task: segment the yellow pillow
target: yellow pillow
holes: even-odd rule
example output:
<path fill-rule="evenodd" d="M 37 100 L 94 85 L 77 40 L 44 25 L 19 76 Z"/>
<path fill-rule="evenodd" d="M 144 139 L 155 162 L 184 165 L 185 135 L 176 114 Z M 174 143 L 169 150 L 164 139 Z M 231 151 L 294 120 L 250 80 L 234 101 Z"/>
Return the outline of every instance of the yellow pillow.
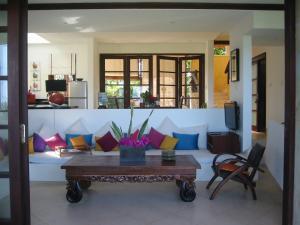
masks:
<path fill-rule="evenodd" d="M 97 140 L 98 140 L 102 137 L 95 136 L 95 143 L 96 143 L 95 147 L 95 151 L 103 151 L 103 150 L 99 144 L 98 145 Z M 117 146 L 113 148 L 112 151 L 119 151 L 119 146 Z"/>
<path fill-rule="evenodd" d="M 175 147 L 178 141 L 178 139 L 171 137 L 170 136 L 166 135 L 162 142 L 160 146 L 160 149 L 165 150 L 173 150 Z"/>
<path fill-rule="evenodd" d="M 34 136 L 28 138 L 28 150 L 29 154 L 34 154 L 34 146 L 33 141 L 33 137 Z"/>
<path fill-rule="evenodd" d="M 85 140 L 84 138 L 85 137 L 81 135 L 77 137 L 75 137 L 70 139 L 70 141 L 74 149 L 82 150 L 86 150 L 88 149 L 88 145 Z"/>

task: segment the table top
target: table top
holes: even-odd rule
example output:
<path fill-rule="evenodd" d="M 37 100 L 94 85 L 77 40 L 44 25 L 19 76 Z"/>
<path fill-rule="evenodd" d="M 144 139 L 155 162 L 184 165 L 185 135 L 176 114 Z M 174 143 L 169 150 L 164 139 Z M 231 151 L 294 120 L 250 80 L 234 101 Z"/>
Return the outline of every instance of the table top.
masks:
<path fill-rule="evenodd" d="M 63 169 L 77 169 L 81 168 L 90 169 L 102 169 L 100 168 L 106 169 L 110 168 L 113 169 L 120 168 L 127 169 L 125 168 L 132 169 L 145 169 L 149 168 L 164 169 L 175 169 L 173 168 L 180 169 L 199 169 L 201 168 L 200 164 L 196 161 L 194 157 L 190 155 L 180 155 L 176 156 L 176 161 L 163 161 L 161 156 L 154 156 L 146 155 L 145 162 L 144 164 L 132 165 L 124 164 L 120 162 L 119 156 L 106 156 L 84 155 L 79 155 L 75 156 L 60 167 Z"/>

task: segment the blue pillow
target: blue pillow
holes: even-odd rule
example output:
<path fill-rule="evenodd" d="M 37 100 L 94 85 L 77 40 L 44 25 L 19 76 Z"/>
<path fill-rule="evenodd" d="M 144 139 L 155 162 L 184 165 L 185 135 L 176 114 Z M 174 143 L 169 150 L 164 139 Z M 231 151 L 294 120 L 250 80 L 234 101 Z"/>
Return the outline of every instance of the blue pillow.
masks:
<path fill-rule="evenodd" d="M 80 136 L 82 136 L 80 135 L 82 134 L 66 134 L 66 142 L 68 147 L 73 147 L 71 142 L 70 139 L 73 138 Z M 89 134 L 85 135 L 82 135 L 89 146 L 92 146 L 92 142 L 93 134 Z"/>
<path fill-rule="evenodd" d="M 173 137 L 179 140 L 176 145 L 175 148 L 175 150 L 194 150 L 198 149 L 198 140 L 199 134 L 182 134 L 173 132 Z"/>

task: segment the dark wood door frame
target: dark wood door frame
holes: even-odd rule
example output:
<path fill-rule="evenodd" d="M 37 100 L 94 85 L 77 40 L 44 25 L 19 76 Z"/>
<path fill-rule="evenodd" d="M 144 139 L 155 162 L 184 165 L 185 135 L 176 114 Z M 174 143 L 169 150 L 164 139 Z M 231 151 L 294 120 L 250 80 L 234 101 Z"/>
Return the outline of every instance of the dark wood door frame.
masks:
<path fill-rule="evenodd" d="M 14 225 L 30 225 L 29 170 L 27 143 L 27 138 L 25 134 L 25 143 L 22 142 L 22 135 L 20 131 L 20 125 L 23 124 L 27 127 L 28 122 L 27 105 L 27 24 L 27 0 L 9 0 L 8 3 L 8 112 L 8 123 L 9 128 L 8 137 L 9 161 L 11 200 L 11 220 L 5 224 Z"/>
<path fill-rule="evenodd" d="M 163 3 L 159 2 L 137 3 L 72 3 L 50 4 L 29 4 L 28 9 L 31 10 L 56 10 L 79 9 L 216 9 L 239 10 L 272 10 L 285 11 L 285 129 L 284 168 L 284 179 L 283 202 L 283 214 L 282 221 L 283 225 L 293 225 L 293 219 L 294 167 L 295 163 L 294 159 L 295 153 L 295 119 L 296 77 L 295 31 L 295 0 L 285 0 L 285 4 L 253 4 L 209 3 Z M 10 1 L 18 2 L 17 0 L 8 0 Z M 19 37 L 25 38 L 25 34 Z M 27 24 L 22 25 L 27 28 Z M 25 165 L 24 167 L 25 171 L 27 168 Z M 19 223 L 23 225 L 27 223 Z M 28 176 L 23 179 L 26 180 Z M 27 21 L 26 17 L 23 18 Z"/>
<path fill-rule="evenodd" d="M 259 55 L 252 58 L 252 65 L 257 63 L 257 77 L 256 81 L 257 85 L 257 94 L 255 95 L 254 96 L 252 92 L 252 98 L 256 98 L 256 116 L 257 120 L 256 122 L 256 126 L 252 126 L 252 130 L 259 132 L 264 132 L 266 129 L 266 53 L 263 53 Z M 252 108 L 252 112 L 254 112 L 253 110 Z"/>

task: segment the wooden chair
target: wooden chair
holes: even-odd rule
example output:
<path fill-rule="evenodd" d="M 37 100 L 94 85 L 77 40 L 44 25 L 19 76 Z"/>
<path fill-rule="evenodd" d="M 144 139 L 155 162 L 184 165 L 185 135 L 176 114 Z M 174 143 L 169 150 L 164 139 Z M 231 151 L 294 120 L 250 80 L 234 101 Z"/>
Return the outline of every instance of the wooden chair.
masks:
<path fill-rule="evenodd" d="M 209 182 L 206 188 L 209 189 L 213 182 L 219 177 L 223 179 L 217 186 L 214 190 L 210 197 L 210 200 L 213 200 L 222 187 L 230 180 L 232 180 L 243 184 L 246 190 L 250 187 L 254 201 L 257 199 L 255 188 L 256 184 L 253 180 L 257 171 L 264 172 L 263 170 L 258 167 L 262 159 L 266 147 L 256 144 L 251 150 L 247 159 L 235 154 L 229 154 L 234 156 L 234 158 L 230 158 L 223 161 L 217 164 L 217 160 L 222 154 L 216 155 L 213 161 L 212 168 L 215 174 Z"/>

